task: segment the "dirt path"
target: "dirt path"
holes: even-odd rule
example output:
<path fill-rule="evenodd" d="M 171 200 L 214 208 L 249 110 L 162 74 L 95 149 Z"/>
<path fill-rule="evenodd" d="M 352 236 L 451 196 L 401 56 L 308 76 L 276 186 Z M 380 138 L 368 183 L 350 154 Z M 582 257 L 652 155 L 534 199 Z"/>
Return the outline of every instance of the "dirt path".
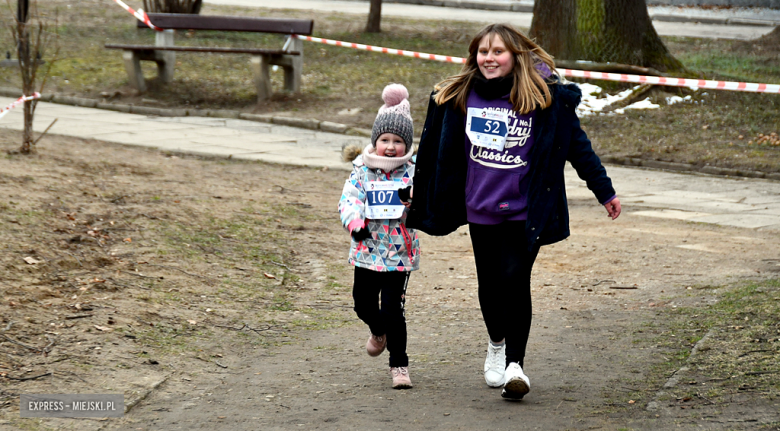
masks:
<path fill-rule="evenodd" d="M 13 339 L 35 347 L 56 340 L 46 356 L 0 341 L 0 373 L 17 378 L 51 372 L 49 377 L 31 380 L 0 380 L 0 429 L 264 429 L 557 429 L 667 429 L 735 429 L 748 413 L 765 423 L 779 420 L 777 405 L 732 403 L 715 421 L 678 409 L 645 410 L 667 378 L 657 371 L 671 353 L 654 341 L 664 336 L 664 309 L 713 302 L 717 292 L 710 288 L 741 280 L 777 277 L 767 260 L 780 258 L 780 233 L 634 216 L 630 207 L 613 223 L 593 199 L 570 201 L 573 234 L 569 240 L 541 249 L 533 277 L 534 318 L 526 366 L 533 389 L 523 402 L 507 402 L 482 379 L 486 334 L 479 310 L 470 240 L 465 229 L 443 238 L 422 237 L 423 268 L 412 275 L 407 302 L 410 366 L 414 390 L 392 391 L 384 356 L 372 360 L 363 351 L 367 331 L 351 310 L 351 269 L 346 263 L 348 240 L 338 222 L 336 204 L 346 172 L 177 157 L 159 152 L 51 136 L 36 157 L 0 159 L 0 192 L 10 200 L 0 206 L 6 252 L 0 259 L 3 280 L 0 330 Z M 125 403 L 135 405 L 121 420 L 18 420 L 18 393 L 126 393 Z M 26 256 L 33 256 L 42 263 L 24 264 Z"/>
<path fill-rule="evenodd" d="M 336 330 L 307 331 L 296 334 L 280 348 L 254 349 L 233 345 L 229 371 L 213 367 L 208 374 L 186 377 L 180 372 L 134 410 L 125 423 L 108 429 L 397 429 L 403 425 L 411 429 L 615 429 L 630 421 L 635 430 L 679 425 L 696 429 L 699 423 L 716 430 L 716 423 L 692 420 L 683 411 L 660 414 L 645 411 L 645 403 L 627 411 L 615 411 L 616 402 L 625 407 L 630 400 L 619 394 L 640 390 L 654 392 L 657 388 L 642 386 L 648 368 L 659 361 L 661 350 L 634 346 L 642 330 L 653 321 L 658 308 L 713 301 L 712 294 L 701 287 L 739 278 L 761 277 L 762 258 L 780 255 L 776 234 L 635 217 L 629 208 L 619 221 L 611 224 L 592 201 L 571 202 L 573 235 L 568 241 L 544 248 L 537 263 L 534 282 L 535 315 L 526 368 L 532 381 L 532 393 L 520 404 L 503 401 L 498 390 L 487 388 L 481 376 L 486 337 L 476 297 L 476 282 L 467 229 L 444 238 L 423 238 L 424 262 L 420 271 L 412 276 L 408 302 L 410 368 L 415 388 L 409 391 L 390 390 L 385 356 L 372 360 L 363 351 L 366 329 L 353 317 L 355 324 Z M 331 198 L 310 204 L 332 206 Z M 337 245 L 343 238 L 339 231 L 331 238 Z M 346 303 L 350 302 L 346 290 L 338 298 Z M 613 289 L 609 286 L 638 287 L 634 289 Z M 338 278 L 348 287 L 348 276 Z M 333 247 L 344 252 L 345 245 Z"/>

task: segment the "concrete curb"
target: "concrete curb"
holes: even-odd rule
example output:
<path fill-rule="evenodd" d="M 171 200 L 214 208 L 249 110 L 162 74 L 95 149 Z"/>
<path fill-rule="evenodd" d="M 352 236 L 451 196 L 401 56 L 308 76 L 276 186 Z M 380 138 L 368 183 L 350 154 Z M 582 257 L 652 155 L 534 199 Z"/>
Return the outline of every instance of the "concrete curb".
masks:
<path fill-rule="evenodd" d="M 759 26 L 772 26 L 772 27 L 780 25 L 780 20 L 765 20 L 746 18 L 724 18 L 706 17 L 691 15 L 677 15 L 651 14 L 650 16 L 652 20 L 666 22 L 688 22 L 704 24 L 725 25 Z"/>
<path fill-rule="evenodd" d="M 636 158 L 612 156 L 605 156 L 601 158 L 604 163 L 611 164 L 646 168 L 678 172 L 687 172 L 719 176 L 734 177 L 756 178 L 776 181 L 780 181 L 780 173 L 769 173 L 740 169 L 724 168 L 712 166 L 707 166 L 699 167 L 692 164 L 669 162 L 654 160 L 647 160 Z"/>
<path fill-rule="evenodd" d="M 498 11 L 505 11 L 527 13 L 533 13 L 533 2 L 505 1 L 477 0 L 384 0 L 384 3 L 408 4 L 428 6 L 457 8 L 483 10 Z M 693 14 L 682 14 L 678 15 L 666 14 L 649 14 L 652 20 L 667 22 L 689 22 L 705 24 L 726 25 L 771 26 L 776 26 L 780 25 L 780 20 L 767 20 L 748 18 L 722 18 L 702 16 L 697 16 Z M 368 0 L 350 0 L 349 1 L 365 2 Z"/>
<path fill-rule="evenodd" d="M 110 110 L 143 115 L 169 117 L 178 117 L 193 116 L 219 118 L 233 118 L 281 125 L 355 136 L 371 137 L 371 130 L 362 128 L 353 127 L 343 124 L 311 119 L 244 113 L 232 110 L 216 110 L 172 109 L 107 103 L 85 98 L 81 98 L 54 94 L 46 94 L 41 97 L 42 101 L 68 105 Z M 688 172 L 730 177 L 739 177 L 756 178 L 780 181 L 780 173 L 771 173 L 709 166 L 699 167 L 689 164 L 625 157 L 605 156 L 601 158 L 604 163 L 680 172 Z M 0 96 L 17 98 L 22 94 L 21 90 L 4 87 L 0 87 Z"/>
<path fill-rule="evenodd" d="M 504 1 L 476 0 L 383 0 L 384 3 L 410 4 L 415 5 L 471 9 L 531 13 L 533 12 L 533 2 L 520 2 L 516 1 L 512 2 Z M 349 1 L 366 2 L 369 0 L 346 0 Z"/>

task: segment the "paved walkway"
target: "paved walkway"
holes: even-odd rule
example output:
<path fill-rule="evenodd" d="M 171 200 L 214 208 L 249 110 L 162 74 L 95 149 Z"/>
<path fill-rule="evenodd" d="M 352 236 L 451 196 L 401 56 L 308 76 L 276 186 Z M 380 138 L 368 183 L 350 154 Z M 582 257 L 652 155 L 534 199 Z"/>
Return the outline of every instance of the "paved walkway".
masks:
<path fill-rule="evenodd" d="M 341 161 L 341 148 L 344 143 L 368 144 L 367 138 L 233 119 L 186 117 L 155 117 L 40 102 L 37 109 L 35 127 L 39 133 L 57 117 L 57 122 L 49 133 L 187 153 L 251 160 L 349 170 L 350 164 Z M 608 170 L 626 210 L 639 215 L 746 228 L 780 230 L 780 182 L 754 179 L 736 179 L 609 166 Z M 592 195 L 571 168 L 566 173 L 569 199 L 593 199 Z M 19 130 L 22 126 L 22 111 L 17 109 L 0 119 L 0 131 L 5 128 Z M 6 106 L 13 99 L 0 97 L 0 106 Z M 45 137 L 40 144 L 40 151 L 45 152 L 47 143 Z"/>
<path fill-rule="evenodd" d="M 772 31 L 774 27 L 769 26 L 714 24 L 706 24 L 696 20 L 712 22 L 737 18 L 770 20 L 780 22 L 780 10 L 765 9 L 749 12 L 725 11 L 667 7 L 661 8 L 652 7 L 648 10 L 659 17 L 653 23 L 656 30 L 661 36 L 675 36 L 747 40 L 757 38 Z M 530 27 L 533 15 L 527 12 L 517 12 L 497 10 L 487 10 L 392 3 L 382 3 L 382 16 L 389 16 L 422 19 L 434 19 L 468 21 L 489 23 L 494 22 L 504 22 L 526 28 Z M 278 0 L 205 0 L 206 3 L 252 7 L 296 9 L 368 15 L 369 5 L 367 1 L 320 0 L 285 0 L 282 6 Z M 667 21 L 676 18 L 682 22 Z M 402 49 L 408 47 L 392 47 Z"/>

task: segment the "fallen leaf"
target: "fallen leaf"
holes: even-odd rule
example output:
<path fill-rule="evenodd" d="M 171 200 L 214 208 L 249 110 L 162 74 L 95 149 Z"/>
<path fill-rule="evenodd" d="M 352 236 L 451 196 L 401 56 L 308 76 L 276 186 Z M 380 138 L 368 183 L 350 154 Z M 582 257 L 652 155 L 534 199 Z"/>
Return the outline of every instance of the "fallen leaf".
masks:
<path fill-rule="evenodd" d="M 114 330 L 112 328 L 104 327 L 106 326 L 93 325 L 95 328 L 101 331 L 106 332 L 110 332 Z"/>
<path fill-rule="evenodd" d="M 25 262 L 31 265 L 33 265 L 45 262 L 42 260 L 38 260 L 32 257 L 30 257 L 28 256 L 23 259 Z"/>
<path fill-rule="evenodd" d="M 628 404 L 633 404 L 636 402 L 634 400 L 630 400 L 629 399 Z"/>
<path fill-rule="evenodd" d="M 275 279 L 277 278 L 273 275 L 268 273 L 263 273 L 263 275 L 267 278 L 271 279 Z"/>
<path fill-rule="evenodd" d="M 197 321 L 193 320 L 188 320 L 188 324 L 189 323 L 193 325 L 196 325 L 197 323 Z"/>
<path fill-rule="evenodd" d="M 129 243 L 133 241 L 132 240 L 129 236 L 128 238 L 126 238 L 122 241 L 127 242 Z"/>

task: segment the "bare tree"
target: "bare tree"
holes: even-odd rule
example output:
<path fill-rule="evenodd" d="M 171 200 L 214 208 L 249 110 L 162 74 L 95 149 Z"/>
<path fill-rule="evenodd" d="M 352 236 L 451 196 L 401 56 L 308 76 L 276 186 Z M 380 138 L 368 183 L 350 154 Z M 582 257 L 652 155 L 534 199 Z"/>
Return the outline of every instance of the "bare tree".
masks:
<path fill-rule="evenodd" d="M 199 14 L 202 4 L 202 0 L 143 0 L 144 11 L 152 13 L 172 13 L 195 14 Z"/>
<path fill-rule="evenodd" d="M 645 0 L 535 0 L 533 19 L 529 35 L 546 50 L 557 58 L 565 60 L 584 60 L 603 63 L 618 63 L 656 69 L 664 72 L 684 70 L 684 66 L 670 54 L 655 30 L 649 16 Z"/>
<path fill-rule="evenodd" d="M 52 65 L 56 60 L 58 53 L 57 34 L 49 31 L 51 24 L 38 13 L 37 2 L 33 0 L 32 9 L 28 0 L 19 0 L 17 4 L 17 12 L 15 16 L 15 22 L 10 29 L 17 48 L 18 61 L 22 82 L 22 91 L 25 96 L 32 96 L 36 91 L 42 92 Z M 37 140 L 33 140 L 33 120 L 38 100 L 25 101 L 23 108 L 24 120 L 23 142 L 18 152 L 26 154 L 35 152 L 35 145 L 42 135 Z M 50 49 L 54 49 L 54 55 L 44 63 L 43 59 Z M 47 65 L 43 74 L 39 77 L 39 67 L 43 64 Z M 56 17 L 53 25 L 56 29 Z M 10 9 L 10 0 L 7 1 Z"/>
<path fill-rule="evenodd" d="M 377 33 L 381 32 L 381 16 L 382 0 L 370 0 L 370 7 L 367 24 L 365 30 L 366 32 L 371 33 Z"/>

